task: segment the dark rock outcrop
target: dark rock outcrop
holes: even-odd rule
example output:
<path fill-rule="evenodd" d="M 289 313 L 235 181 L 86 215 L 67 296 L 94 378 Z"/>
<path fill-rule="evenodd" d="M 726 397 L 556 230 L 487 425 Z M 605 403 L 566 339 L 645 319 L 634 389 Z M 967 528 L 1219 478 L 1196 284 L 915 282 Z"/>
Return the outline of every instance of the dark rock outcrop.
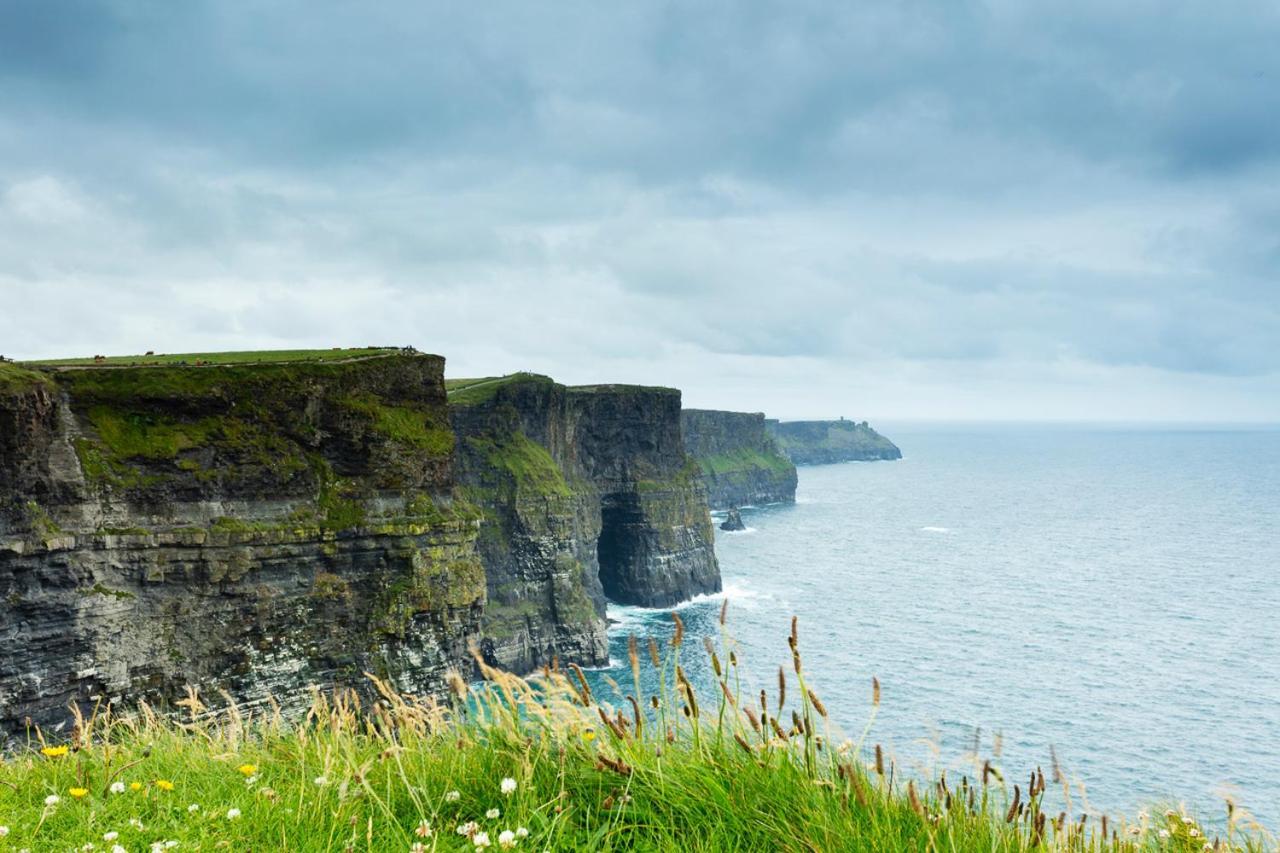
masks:
<path fill-rule="evenodd" d="M 833 421 L 767 421 L 768 430 L 776 439 L 781 450 L 797 465 L 826 464 L 849 461 L 895 460 L 903 456 L 898 447 L 871 428 L 866 421 L 858 423 L 842 419 Z"/>
<path fill-rule="evenodd" d="M 475 547 L 480 515 L 453 494 L 453 436 L 448 426 L 441 357 L 407 353 L 347 361 L 182 367 L 96 368 L 45 372 L 0 366 L 0 720 L 0 731 L 18 731 L 27 715 L 37 722 L 66 721 L 66 704 L 143 700 L 167 706 L 193 688 L 215 701 L 220 690 L 249 705 L 273 698 L 290 711 L 307 704 L 311 685 L 367 687 L 364 671 L 379 674 L 405 693 L 440 693 L 449 669 L 469 670 L 468 643 L 478 639 L 486 585 Z"/>
<path fill-rule="evenodd" d="M 710 505 L 714 509 L 794 501 L 797 482 L 795 466 L 781 451 L 767 430 L 764 414 L 709 410 L 686 409 L 680 414 L 685 448 L 698 464 L 707 487 Z"/>
<path fill-rule="evenodd" d="M 556 657 L 588 663 L 607 661 L 604 615 L 605 599 L 648 606 L 665 606 L 721 587 L 705 493 L 680 443 L 679 391 L 631 386 L 566 387 L 542 376 L 519 374 L 492 379 L 450 381 L 450 416 L 457 438 L 457 473 L 467 496 L 485 514 L 479 546 L 488 581 L 484 650 L 489 660 L 517 671 L 525 671 Z"/>
<path fill-rule="evenodd" d="M 738 508 L 730 508 L 727 512 L 725 519 L 719 526 L 723 530 L 732 532 L 745 530 L 746 526 Z"/>

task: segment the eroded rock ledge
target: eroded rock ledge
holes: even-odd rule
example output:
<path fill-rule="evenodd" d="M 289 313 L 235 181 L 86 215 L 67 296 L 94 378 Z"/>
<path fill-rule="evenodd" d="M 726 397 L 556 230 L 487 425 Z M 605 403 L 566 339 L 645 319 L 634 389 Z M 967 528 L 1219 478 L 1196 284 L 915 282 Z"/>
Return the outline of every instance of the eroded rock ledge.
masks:
<path fill-rule="evenodd" d="M 794 502 L 797 480 L 795 465 L 783 454 L 767 430 L 764 414 L 711 410 L 686 409 L 682 413 L 683 436 L 686 449 L 699 465 L 712 509 L 724 509 L 769 503 Z"/>
<path fill-rule="evenodd" d="M 450 415 L 457 437 L 457 471 L 465 495 L 485 514 L 479 548 L 488 583 L 488 603 L 484 615 L 484 652 L 493 662 L 521 672 L 555 657 L 601 664 L 607 661 L 604 615 L 605 599 L 646 606 L 664 606 L 721 588 L 705 491 L 680 441 L 680 393 L 672 389 L 621 385 L 566 387 L 540 375 L 520 374 L 507 377 L 450 381 Z"/>

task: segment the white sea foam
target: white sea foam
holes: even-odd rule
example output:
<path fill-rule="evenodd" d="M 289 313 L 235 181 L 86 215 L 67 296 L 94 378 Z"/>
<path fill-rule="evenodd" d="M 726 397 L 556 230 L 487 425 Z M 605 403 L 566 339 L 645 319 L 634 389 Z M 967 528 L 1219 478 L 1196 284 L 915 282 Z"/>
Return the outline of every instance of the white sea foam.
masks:
<path fill-rule="evenodd" d="M 920 528 L 921 532 L 944 534 L 949 534 L 953 532 L 952 528 L 937 526 L 925 526 Z"/>

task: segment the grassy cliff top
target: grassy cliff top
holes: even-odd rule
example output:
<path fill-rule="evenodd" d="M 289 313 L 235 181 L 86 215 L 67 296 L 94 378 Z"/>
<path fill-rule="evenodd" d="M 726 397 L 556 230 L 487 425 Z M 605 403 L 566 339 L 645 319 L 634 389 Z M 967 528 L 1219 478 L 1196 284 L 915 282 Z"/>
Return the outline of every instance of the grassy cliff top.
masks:
<path fill-rule="evenodd" d="M 365 347 L 361 348 L 340 348 L 309 350 L 281 350 L 167 354 L 157 354 L 53 359 L 23 362 L 27 365 L 44 368 L 159 366 L 194 365 L 198 362 L 209 366 L 270 363 L 296 363 L 326 361 L 338 361 L 398 354 L 404 350 L 394 347 Z"/>
<path fill-rule="evenodd" d="M 445 383 L 449 404 L 472 405 L 485 402 L 492 398 L 500 389 L 522 383 L 557 384 L 550 377 L 528 372 L 519 372 L 503 376 L 491 377 L 445 379 Z"/>
<path fill-rule="evenodd" d="M 42 384 L 46 384 L 50 381 L 41 374 L 10 362 L 0 362 L 0 394 L 6 394 L 19 393 Z"/>
<path fill-rule="evenodd" d="M 544 375 L 528 372 L 519 372 L 503 376 L 445 379 L 449 403 L 457 405 L 473 405 L 485 402 L 492 398 L 500 389 L 522 383 L 543 383 L 551 385 L 560 385 L 554 380 Z M 647 393 L 680 394 L 678 389 L 664 387 L 623 384 L 595 384 L 593 385 L 565 386 L 567 391 L 573 393 Z"/>

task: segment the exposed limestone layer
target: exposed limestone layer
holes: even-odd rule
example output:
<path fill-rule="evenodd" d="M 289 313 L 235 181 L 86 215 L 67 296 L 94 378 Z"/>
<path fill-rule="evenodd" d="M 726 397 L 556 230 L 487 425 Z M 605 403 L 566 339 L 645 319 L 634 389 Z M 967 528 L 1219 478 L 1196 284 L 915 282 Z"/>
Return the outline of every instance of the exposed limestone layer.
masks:
<path fill-rule="evenodd" d="M 0 365 L 0 711 L 0 730 L 17 731 L 27 716 L 39 722 L 65 719 L 67 702 L 90 706 L 97 698 L 168 703 L 193 686 L 212 699 L 220 689 L 250 704 L 271 696 L 289 708 L 306 703 L 311 686 L 364 685 L 363 671 L 384 675 L 406 692 L 440 692 L 447 669 L 468 667 L 467 644 L 478 638 L 486 585 L 475 547 L 479 514 L 453 495 L 452 448 L 442 377 L 443 359 L 413 352 L 343 362 L 120 368 L 30 372 Z"/>
<path fill-rule="evenodd" d="M 451 381 L 450 414 L 457 437 L 457 473 L 469 500 L 481 508 L 486 518 L 479 546 L 488 582 L 484 648 L 487 658 L 521 672 L 555 657 L 597 663 L 607 661 L 604 615 L 605 596 L 623 603 L 662 607 L 720 587 L 705 492 L 684 452 L 680 439 L 679 392 L 669 389 L 626 386 L 565 387 L 545 377 L 521 373 L 507 378 Z"/>
<path fill-rule="evenodd" d="M 712 509 L 722 509 L 767 503 L 794 502 L 797 480 L 795 466 L 780 450 L 766 429 L 764 414 L 708 410 L 687 409 L 682 412 L 682 428 L 685 448 L 700 466 Z"/>
<path fill-rule="evenodd" d="M 870 427 L 866 421 L 858 423 L 841 419 L 834 421 L 767 421 L 768 430 L 777 440 L 782 451 L 797 465 L 826 464 L 849 461 L 895 460 L 903 456 L 898 447 Z"/>

